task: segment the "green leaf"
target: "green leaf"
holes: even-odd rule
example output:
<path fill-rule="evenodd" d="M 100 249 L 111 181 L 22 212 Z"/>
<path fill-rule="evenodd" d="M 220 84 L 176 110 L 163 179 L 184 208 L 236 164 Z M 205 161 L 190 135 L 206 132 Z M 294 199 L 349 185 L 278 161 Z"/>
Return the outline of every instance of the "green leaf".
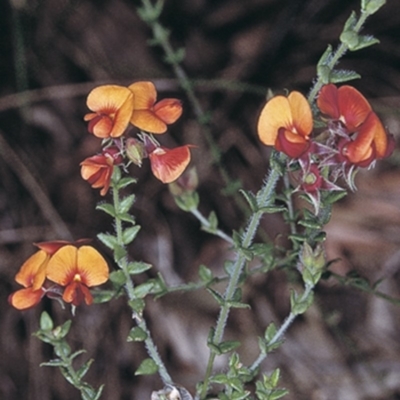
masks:
<path fill-rule="evenodd" d="M 143 311 L 145 307 L 145 301 L 142 299 L 133 299 L 128 302 L 128 304 L 132 310 L 138 314 L 138 315 L 142 315 Z"/>
<path fill-rule="evenodd" d="M 362 7 L 362 11 L 368 14 L 369 15 L 371 15 L 377 12 L 382 6 L 386 4 L 386 0 L 363 0 L 361 1 Z"/>
<path fill-rule="evenodd" d="M 239 192 L 242 194 L 249 205 L 250 206 L 250 210 L 254 213 L 258 210 L 257 198 L 256 197 L 252 192 L 243 190 L 244 189 L 240 189 Z"/>
<path fill-rule="evenodd" d="M 207 288 L 207 290 L 214 298 L 220 306 L 223 306 L 225 304 L 225 300 L 222 295 L 213 289 L 211 288 Z"/>
<path fill-rule="evenodd" d="M 127 252 L 125 248 L 124 247 L 117 244 L 114 248 L 114 259 L 117 264 L 119 263 L 119 261 L 127 256 Z"/>
<path fill-rule="evenodd" d="M 121 270 L 117 270 L 119 271 L 114 271 L 110 273 L 109 278 L 111 282 L 117 286 L 121 286 L 125 284 L 126 282 L 126 277 L 123 271 Z"/>
<path fill-rule="evenodd" d="M 114 219 L 116 216 L 116 214 L 115 209 L 113 205 L 108 203 L 101 203 L 103 204 L 99 204 L 96 206 L 96 210 L 100 210 L 113 217 Z"/>
<path fill-rule="evenodd" d="M 198 208 L 199 202 L 199 197 L 198 193 L 194 191 L 195 192 L 184 192 L 182 195 L 178 196 L 174 196 L 174 198 L 175 202 L 180 209 L 184 211 L 189 212 Z"/>
<path fill-rule="evenodd" d="M 360 75 L 354 71 L 348 70 L 332 70 L 330 74 L 330 82 L 333 83 L 339 83 L 346 82 L 352 80 L 361 78 L 361 75 Z"/>
<path fill-rule="evenodd" d="M 271 341 L 275 336 L 277 332 L 277 330 L 276 326 L 272 321 L 268 326 L 265 332 L 264 337 L 267 343 Z"/>
<path fill-rule="evenodd" d="M 143 360 L 139 367 L 138 368 L 135 373 L 135 375 L 150 375 L 154 374 L 158 371 L 158 367 L 154 360 L 150 358 L 146 358 L 148 359 Z"/>
<path fill-rule="evenodd" d="M 129 262 L 127 266 L 127 269 L 130 275 L 137 275 L 142 273 L 152 268 L 152 265 L 144 262 Z"/>
<path fill-rule="evenodd" d="M 131 194 L 131 195 L 124 197 L 120 202 L 118 209 L 118 214 L 123 214 L 128 212 L 134 203 L 136 198 L 135 194 Z"/>
<path fill-rule="evenodd" d="M 135 287 L 134 289 L 134 293 L 135 297 L 139 298 L 143 298 L 149 294 L 152 290 L 154 286 L 154 283 L 149 281 Z"/>
<path fill-rule="evenodd" d="M 118 190 L 119 189 L 122 189 L 126 187 L 131 184 L 136 183 L 137 181 L 135 178 L 131 177 L 125 177 L 120 180 L 119 181 L 116 186 Z"/>
<path fill-rule="evenodd" d="M 84 363 L 76 372 L 78 376 L 79 380 L 80 380 L 85 376 L 93 362 L 94 362 L 94 359 L 90 359 Z"/>
<path fill-rule="evenodd" d="M 136 237 L 141 227 L 140 225 L 135 225 L 131 227 L 124 230 L 122 234 L 122 240 L 125 245 L 127 245 L 133 242 L 133 241 Z"/>
<path fill-rule="evenodd" d="M 120 220 L 131 224 L 134 225 L 136 224 L 136 220 L 135 220 L 134 216 L 128 213 L 120 213 L 122 214 L 118 214 L 117 216 Z"/>
<path fill-rule="evenodd" d="M 70 356 L 71 350 L 71 349 L 67 342 L 58 342 L 54 349 L 55 354 L 61 358 Z"/>
<path fill-rule="evenodd" d="M 49 331 L 53 329 L 54 325 L 52 320 L 50 316 L 46 311 L 42 312 L 40 319 L 40 329 L 44 331 Z"/>
<path fill-rule="evenodd" d="M 213 274 L 211 270 L 207 267 L 205 265 L 201 264 L 199 267 L 199 277 L 202 282 L 207 283 L 211 282 L 213 279 Z"/>
<path fill-rule="evenodd" d="M 305 313 L 312 303 L 314 298 L 313 292 L 311 291 L 307 297 L 303 299 L 303 296 L 299 296 L 293 289 L 291 292 L 290 300 L 291 304 L 291 312 L 295 315 L 299 315 Z"/>
<path fill-rule="evenodd" d="M 147 334 L 143 329 L 138 326 L 136 326 L 131 329 L 127 338 L 127 340 L 128 342 L 135 341 L 141 342 L 147 339 L 148 335 Z"/>
<path fill-rule="evenodd" d="M 104 388 L 104 384 L 102 384 L 97 391 L 94 398 L 92 399 L 95 400 L 99 400 L 102 394 Z"/>
<path fill-rule="evenodd" d="M 328 44 L 327 48 L 323 54 L 318 62 L 317 67 L 323 66 L 327 66 L 327 65 L 330 61 L 332 57 L 332 46 Z"/>
<path fill-rule="evenodd" d="M 72 322 L 71 320 L 67 320 L 63 325 L 56 327 L 53 331 L 54 337 L 57 339 L 62 339 L 66 337 L 71 327 Z"/>
<path fill-rule="evenodd" d="M 240 341 L 226 341 L 219 344 L 218 345 L 221 354 L 229 353 L 239 347 L 240 347 L 241 343 Z"/>
<path fill-rule="evenodd" d="M 40 363 L 40 366 L 59 367 L 66 367 L 68 364 L 60 359 L 54 359 L 47 362 Z"/>
<path fill-rule="evenodd" d="M 113 248 L 118 244 L 118 240 L 117 237 L 111 234 L 103 233 L 99 233 L 97 236 L 100 241 L 106 246 L 111 249 L 115 249 Z"/>
<path fill-rule="evenodd" d="M 360 50 L 367 47 L 380 43 L 380 41 L 376 38 L 371 35 L 359 35 L 358 38 L 359 39 L 357 44 L 354 48 L 350 49 L 353 51 Z"/>
<path fill-rule="evenodd" d="M 202 230 L 213 234 L 217 231 L 218 227 L 218 220 L 215 212 L 213 211 L 209 214 L 208 221 L 208 225 L 202 225 Z"/>
<path fill-rule="evenodd" d="M 352 31 L 357 23 L 357 16 L 355 12 L 353 10 L 344 25 L 343 31 Z"/>
<path fill-rule="evenodd" d="M 346 196 L 347 194 L 348 193 L 344 190 L 342 191 L 331 191 L 324 193 L 324 197 L 323 198 L 324 204 L 333 204 L 335 203 Z"/>

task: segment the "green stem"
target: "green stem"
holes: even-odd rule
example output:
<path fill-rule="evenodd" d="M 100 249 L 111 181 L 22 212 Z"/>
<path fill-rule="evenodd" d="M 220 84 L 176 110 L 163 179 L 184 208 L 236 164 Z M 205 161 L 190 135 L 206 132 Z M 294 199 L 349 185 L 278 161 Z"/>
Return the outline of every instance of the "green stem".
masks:
<path fill-rule="evenodd" d="M 272 346 L 281 340 L 288 329 L 294 321 L 298 314 L 291 312 L 290 313 L 274 336 L 267 344 L 268 346 Z M 249 368 L 251 372 L 255 372 L 262 362 L 268 355 L 268 353 L 261 353 L 258 357 Z M 314 286 L 307 285 L 300 301 L 307 298 L 310 294 L 314 288 Z"/>
<path fill-rule="evenodd" d="M 228 284 L 224 296 L 225 302 L 221 307 L 214 334 L 213 342 L 218 345 L 222 340 L 225 328 L 231 307 L 230 302 L 238 286 L 239 279 L 246 262 L 246 257 L 239 249 L 237 253 L 237 257 L 234 263 Z M 258 203 L 260 208 L 269 206 L 274 199 L 273 194 L 274 190 L 280 175 L 277 169 L 272 169 L 270 174 L 264 186 L 260 191 L 258 197 Z M 263 211 L 256 211 L 251 217 L 242 242 L 242 248 L 247 249 L 252 243 L 261 219 L 263 215 Z M 214 363 L 217 353 L 215 349 L 211 348 L 204 380 L 199 395 L 200 399 L 204 399 L 208 390 L 209 381 L 211 376 Z"/>
<path fill-rule="evenodd" d="M 201 214 L 201 212 L 197 209 L 191 209 L 190 211 L 192 215 L 194 215 L 200 222 L 204 227 L 209 228 L 211 227 L 209 220 Z M 223 239 L 227 242 L 233 245 L 234 243 L 232 238 L 219 229 L 217 229 L 212 233 L 215 235 Z"/>
<path fill-rule="evenodd" d="M 329 61 L 326 65 L 331 70 L 333 69 L 340 59 L 346 53 L 349 48 L 345 43 L 341 42 L 338 48 Z M 308 101 L 311 105 L 313 103 L 319 92 L 324 84 L 323 79 L 319 76 L 313 87 L 310 92 L 308 97 Z M 353 29 L 354 33 L 359 33 L 361 29 L 369 15 L 362 11 L 360 17 Z"/>
<path fill-rule="evenodd" d="M 149 355 L 157 365 L 159 374 L 164 384 L 171 384 L 172 380 L 160 356 L 147 325 L 145 320 L 136 313 L 133 313 L 133 319 L 135 319 L 138 325 L 146 334 L 146 339 L 144 340 L 145 346 Z M 123 232 L 122 221 L 118 216 L 118 211 L 120 207 L 120 201 L 119 192 L 117 185 L 113 184 L 113 204 L 116 211 L 115 222 L 115 227 L 118 246 L 125 249 L 125 245 L 123 241 Z M 129 301 L 136 300 L 136 296 L 134 290 L 134 285 L 128 270 L 128 265 L 127 258 L 126 256 L 117 261 L 118 265 L 124 273 L 126 280 L 125 287 Z"/>

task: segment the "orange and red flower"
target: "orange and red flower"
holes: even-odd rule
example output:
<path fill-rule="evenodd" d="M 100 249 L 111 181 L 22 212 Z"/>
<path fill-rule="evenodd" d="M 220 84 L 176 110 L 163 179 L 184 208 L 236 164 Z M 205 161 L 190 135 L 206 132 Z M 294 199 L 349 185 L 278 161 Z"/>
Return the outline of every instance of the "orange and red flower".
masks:
<path fill-rule="evenodd" d="M 116 138 L 121 136 L 127 128 L 132 115 L 134 104 L 134 98 L 133 94 L 128 88 L 116 85 L 106 85 L 97 87 L 90 92 L 87 98 L 87 106 L 93 112 L 85 115 L 84 120 L 89 122 L 88 131 L 97 137 L 102 138 Z"/>
<path fill-rule="evenodd" d="M 81 162 L 81 175 L 83 179 L 88 181 L 93 188 L 101 188 L 100 194 L 103 196 L 108 192 L 113 171 L 113 167 L 121 161 L 118 149 L 109 148 L 104 150 L 102 154 L 97 155 L 87 158 Z"/>
<path fill-rule="evenodd" d="M 71 245 L 67 245 L 58 250 L 51 258 L 48 263 L 46 275 L 49 280 L 65 288 L 62 298 L 66 302 L 77 306 L 83 301 L 89 305 L 93 302 L 93 298 L 89 288 L 95 286 L 105 283 L 108 279 L 109 275 L 109 269 L 106 261 L 97 250 L 90 246 L 82 246 L 78 248 Z"/>
<path fill-rule="evenodd" d="M 46 274 L 47 266 L 51 256 L 59 249 L 70 243 L 66 241 L 55 241 L 51 242 L 41 242 L 35 244 L 40 250 L 27 259 L 20 269 L 15 278 L 16 282 L 25 287 L 13 293 L 9 296 L 9 301 L 12 306 L 20 310 L 24 310 L 33 307 L 39 303 L 45 293 L 45 290 L 43 286 L 46 279 Z"/>
<path fill-rule="evenodd" d="M 134 108 L 130 118 L 130 122 L 139 129 L 156 134 L 161 134 L 167 131 L 167 125 L 174 123 L 182 114 L 182 106 L 180 100 L 173 98 L 166 98 L 156 103 L 157 97 L 157 92 L 153 83 L 145 81 L 143 82 L 137 82 L 130 85 L 129 90 L 134 94 Z"/>
<path fill-rule="evenodd" d="M 329 84 L 322 87 L 317 100 L 317 104 L 321 112 L 326 115 L 331 119 L 340 123 L 345 128 L 345 133 L 338 141 L 339 156 L 344 162 L 363 167 L 370 165 L 374 160 L 386 157 L 392 149 L 392 143 L 381 122 L 372 109 L 369 103 L 363 95 L 353 87 L 346 85 L 339 88 L 332 84 Z"/>
<path fill-rule="evenodd" d="M 165 147 L 157 147 L 149 153 L 149 157 L 152 171 L 155 177 L 164 183 L 171 183 L 180 177 L 189 163 L 191 158 L 190 150 L 191 144 L 170 149 Z"/>
<path fill-rule="evenodd" d="M 300 93 L 295 91 L 290 93 L 288 97 L 282 96 L 277 96 L 268 101 L 261 112 L 258 122 L 257 128 L 259 137 L 264 144 L 275 147 L 278 151 L 282 151 L 290 157 L 294 158 L 298 158 L 304 154 L 310 148 L 310 136 L 313 126 L 313 122 L 311 109 L 305 97 Z"/>

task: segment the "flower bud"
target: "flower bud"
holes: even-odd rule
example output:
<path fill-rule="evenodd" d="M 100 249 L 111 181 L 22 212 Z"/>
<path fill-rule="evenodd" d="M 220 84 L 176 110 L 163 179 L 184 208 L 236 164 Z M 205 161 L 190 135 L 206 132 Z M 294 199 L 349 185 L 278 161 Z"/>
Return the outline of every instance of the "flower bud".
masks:
<path fill-rule="evenodd" d="M 129 159 L 130 160 L 136 165 L 140 167 L 141 167 L 142 163 L 142 160 L 147 157 L 147 153 L 143 143 L 136 139 L 132 138 L 128 138 L 126 141 L 126 154 Z"/>

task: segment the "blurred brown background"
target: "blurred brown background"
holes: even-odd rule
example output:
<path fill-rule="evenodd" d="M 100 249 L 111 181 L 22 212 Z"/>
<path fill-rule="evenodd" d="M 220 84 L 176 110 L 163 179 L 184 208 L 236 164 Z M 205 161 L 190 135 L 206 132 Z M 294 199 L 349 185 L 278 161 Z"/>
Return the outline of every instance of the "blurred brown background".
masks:
<path fill-rule="evenodd" d="M 45 308 L 59 324 L 71 316 L 47 300 L 34 310 L 19 312 L 8 306 L 7 297 L 17 287 L 13 277 L 24 260 L 33 253 L 35 241 L 89 237 L 112 229 L 109 218 L 94 208 L 101 196 L 79 177 L 79 163 L 99 150 L 99 141 L 88 134 L 82 118 L 86 112 L 85 97 L 91 88 L 102 83 L 129 84 L 136 80 L 154 80 L 162 97 L 175 96 L 184 101 L 184 115 L 160 141 L 166 145 L 196 143 L 192 162 L 198 169 L 200 180 L 201 210 L 206 214 L 215 209 L 222 228 L 229 233 L 245 223 L 243 212 L 231 197 L 223 192 L 224 184 L 187 99 L 158 47 L 149 47 L 150 29 L 137 17 L 138 0 L 3 0 L 0 4 L 0 382 L 0 400 L 62 400 L 78 398 L 79 394 L 64 381 L 58 370 L 37 366 L 52 357 L 51 349 L 30 335 L 38 327 L 38 317 Z M 267 170 L 269 150 L 258 143 L 254 124 L 268 88 L 308 91 L 315 76 L 315 64 L 329 43 L 336 45 L 342 26 L 352 10 L 359 10 L 359 0 L 166 0 L 161 20 L 171 31 L 172 44 L 186 48 L 184 67 L 191 78 L 197 80 L 196 91 L 205 110 L 212 113 L 212 136 L 221 149 L 223 162 L 232 179 L 240 179 L 245 189 L 257 191 Z M 288 400 L 400 400 L 400 307 L 330 279 L 319 286 L 315 306 L 291 328 L 283 348 L 270 356 L 263 366 L 266 372 L 279 365 L 282 370 L 282 385 L 291 390 Z M 327 251 L 330 258 L 341 258 L 332 268 L 343 275 L 353 269 L 372 282 L 384 278 L 378 289 L 390 296 L 400 298 L 400 185 L 399 156 L 397 152 L 371 171 L 362 171 L 357 177 L 358 190 L 336 206 L 328 231 Z M 231 256 L 226 244 L 199 230 L 199 223 L 176 207 L 165 186 L 152 177 L 147 164 L 132 171 L 140 178 L 134 188 L 137 198 L 133 211 L 143 228 L 130 251 L 132 258 L 155 264 L 150 277 L 161 271 L 169 285 L 196 279 L 198 265 L 203 262 L 219 274 L 224 259 Z M 162 388 L 158 377 L 134 377 L 134 371 L 146 355 L 142 345 L 125 342 L 132 323 L 123 299 L 111 303 L 79 308 L 69 339 L 73 349 L 85 348 L 88 353 L 77 360 L 96 359 L 86 379 L 95 386 L 105 383 L 104 400 L 149 399 L 151 391 Z M 219 310 L 207 293 L 196 292 L 188 294 L 174 294 L 148 304 L 147 317 L 160 351 L 174 379 L 193 393 L 194 385 L 203 375 L 207 357 L 206 336 Z M 364 78 L 352 83 L 368 97 L 390 131 L 398 138 L 400 122 L 400 3 L 396 0 L 392 0 L 368 21 L 364 31 L 381 39 L 381 44 L 346 56 L 339 66 L 356 70 Z M 245 299 L 253 309 L 233 311 L 228 328 L 229 338 L 239 337 L 243 343 L 241 353 L 244 362 L 253 362 L 258 350 L 256 338 L 272 320 L 279 322 L 288 314 L 288 286 L 285 272 L 275 272 L 266 277 L 256 276 L 244 289 Z M 279 216 L 266 217 L 262 226 L 272 240 L 286 231 Z M 106 248 L 95 241 L 95 246 L 112 260 Z"/>

